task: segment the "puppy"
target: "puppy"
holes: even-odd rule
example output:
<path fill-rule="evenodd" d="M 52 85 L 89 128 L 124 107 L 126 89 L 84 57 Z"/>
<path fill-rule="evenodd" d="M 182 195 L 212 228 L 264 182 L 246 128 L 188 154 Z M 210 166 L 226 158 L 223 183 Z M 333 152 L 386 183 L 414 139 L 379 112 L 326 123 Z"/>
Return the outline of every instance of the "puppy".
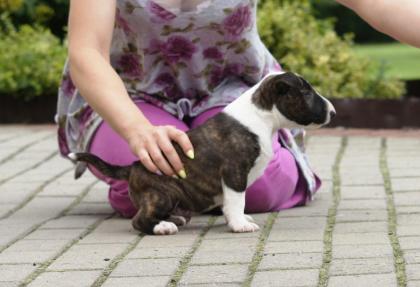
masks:
<path fill-rule="evenodd" d="M 190 159 L 184 155 L 181 148 L 175 142 L 174 145 L 184 165 L 187 175 L 186 179 L 174 178 L 149 172 L 139 161 L 127 166 L 113 166 L 88 153 L 79 153 L 69 155 L 74 160 L 91 164 L 105 175 L 116 179 L 128 181 L 130 198 L 138 211 L 132 220 L 133 227 L 147 234 L 175 234 L 178 230 L 177 226 L 187 223 L 182 217 L 171 216 L 176 208 L 197 212 L 202 212 L 220 205 L 228 225 L 233 232 L 252 232 L 258 230 L 258 226 L 244 212 L 246 188 L 262 175 L 273 155 L 272 144 L 273 137 L 280 128 L 316 128 L 328 123 L 335 114 L 334 108 L 330 102 L 315 91 L 307 81 L 297 74 L 287 72 L 269 74 L 229 105 L 220 113 L 202 125 L 187 132 L 195 151 L 195 159 Z"/>

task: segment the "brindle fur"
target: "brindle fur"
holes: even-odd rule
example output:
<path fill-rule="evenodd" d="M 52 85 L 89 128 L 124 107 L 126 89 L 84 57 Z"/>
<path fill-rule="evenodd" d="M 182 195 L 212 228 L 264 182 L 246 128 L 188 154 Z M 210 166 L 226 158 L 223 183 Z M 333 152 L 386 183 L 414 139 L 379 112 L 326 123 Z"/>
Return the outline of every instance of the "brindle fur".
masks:
<path fill-rule="evenodd" d="M 113 178 L 128 180 L 130 199 L 138 210 L 132 221 L 134 228 L 152 235 L 154 226 L 162 220 L 170 220 L 170 216 L 176 207 L 182 209 L 200 212 L 208 208 L 214 204 L 214 197 L 222 194 L 221 179 L 228 186 L 238 192 L 243 192 L 246 187 L 248 174 L 260 152 L 260 147 L 258 143 L 258 137 L 237 121 L 224 113 L 220 113 L 202 125 L 187 132 L 190 140 L 194 147 L 196 159 L 192 160 L 185 156 L 180 147 L 175 142 L 174 145 L 183 163 L 187 175 L 187 179 L 179 179 L 150 172 L 138 161 L 134 162 L 131 166 L 112 166 L 93 155 L 88 153 L 76 153 L 76 159 L 93 165 L 105 175 Z M 218 176 L 203 176 L 203 174 L 214 175 Z"/>

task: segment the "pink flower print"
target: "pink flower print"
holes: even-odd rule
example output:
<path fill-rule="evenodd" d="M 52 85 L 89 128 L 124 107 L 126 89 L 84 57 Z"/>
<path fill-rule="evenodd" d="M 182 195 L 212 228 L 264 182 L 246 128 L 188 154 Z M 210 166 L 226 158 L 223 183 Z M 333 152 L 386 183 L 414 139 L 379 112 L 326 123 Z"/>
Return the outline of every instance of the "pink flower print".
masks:
<path fill-rule="evenodd" d="M 142 68 L 139 59 L 140 56 L 136 54 L 132 53 L 128 53 L 121 56 L 118 62 L 118 65 L 121 69 L 123 73 L 129 77 L 134 78 L 141 78 L 143 74 Z"/>
<path fill-rule="evenodd" d="M 150 13 L 152 16 L 151 20 L 155 23 L 163 23 L 168 22 L 177 17 L 176 16 L 176 15 L 165 9 L 153 1 L 148 1 L 147 4 L 147 8 Z"/>
<path fill-rule="evenodd" d="M 241 75 L 245 70 L 245 68 L 243 64 L 239 63 L 229 63 L 225 68 L 225 74 L 230 75 Z"/>
<path fill-rule="evenodd" d="M 67 74 L 63 76 L 62 82 L 61 86 L 62 90 L 66 96 L 72 96 L 74 93 L 76 89 L 76 88 L 71 78 L 70 73 L 67 73 Z"/>
<path fill-rule="evenodd" d="M 203 53 L 204 58 L 209 59 L 217 60 L 221 60 L 223 57 L 223 55 L 221 51 L 216 47 L 209 47 L 204 50 Z"/>
<path fill-rule="evenodd" d="M 127 34 L 133 33 L 133 31 L 130 27 L 127 21 L 122 17 L 119 9 L 117 7 L 116 12 L 115 20 L 116 26 L 120 28 Z"/>
<path fill-rule="evenodd" d="M 162 73 L 155 79 L 155 83 L 161 86 L 170 86 L 174 84 L 175 80 L 171 74 L 167 73 Z"/>
<path fill-rule="evenodd" d="M 230 34 L 234 36 L 239 36 L 246 28 L 250 26 L 251 22 L 251 10 L 249 6 L 239 6 L 223 20 L 223 28 Z"/>
<path fill-rule="evenodd" d="M 175 63 L 182 59 L 189 60 L 192 56 L 197 50 L 196 46 L 188 39 L 182 36 L 176 35 L 169 37 L 167 41 L 162 47 L 162 51 L 167 61 L 171 63 Z"/>
<path fill-rule="evenodd" d="M 210 86 L 214 88 L 215 87 L 223 80 L 224 76 L 224 70 L 222 67 L 218 66 L 213 66 L 210 73 L 210 77 L 209 80 Z"/>

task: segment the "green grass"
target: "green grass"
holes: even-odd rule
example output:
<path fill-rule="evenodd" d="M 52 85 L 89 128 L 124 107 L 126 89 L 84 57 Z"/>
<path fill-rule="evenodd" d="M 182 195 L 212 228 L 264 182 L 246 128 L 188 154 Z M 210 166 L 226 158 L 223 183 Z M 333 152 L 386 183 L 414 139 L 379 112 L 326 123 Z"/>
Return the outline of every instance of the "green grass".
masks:
<path fill-rule="evenodd" d="M 386 72 L 386 76 L 395 77 L 403 80 L 420 79 L 420 49 L 398 43 L 392 43 L 388 44 L 378 44 L 356 45 L 354 49 L 356 53 L 385 63 L 388 68 Z"/>

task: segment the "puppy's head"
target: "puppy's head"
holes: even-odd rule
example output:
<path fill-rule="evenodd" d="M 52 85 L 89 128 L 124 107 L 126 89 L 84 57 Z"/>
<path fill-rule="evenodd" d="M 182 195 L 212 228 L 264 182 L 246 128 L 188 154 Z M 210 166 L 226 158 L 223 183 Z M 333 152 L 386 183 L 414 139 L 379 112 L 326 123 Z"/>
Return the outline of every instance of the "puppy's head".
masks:
<path fill-rule="evenodd" d="M 308 82 L 300 76 L 291 72 L 271 74 L 264 78 L 255 91 L 252 97 L 254 104 L 261 109 L 271 111 L 279 121 L 280 127 L 295 128 L 293 127 L 316 128 L 329 123 L 336 113 L 332 104 L 325 98 L 318 94 Z"/>

